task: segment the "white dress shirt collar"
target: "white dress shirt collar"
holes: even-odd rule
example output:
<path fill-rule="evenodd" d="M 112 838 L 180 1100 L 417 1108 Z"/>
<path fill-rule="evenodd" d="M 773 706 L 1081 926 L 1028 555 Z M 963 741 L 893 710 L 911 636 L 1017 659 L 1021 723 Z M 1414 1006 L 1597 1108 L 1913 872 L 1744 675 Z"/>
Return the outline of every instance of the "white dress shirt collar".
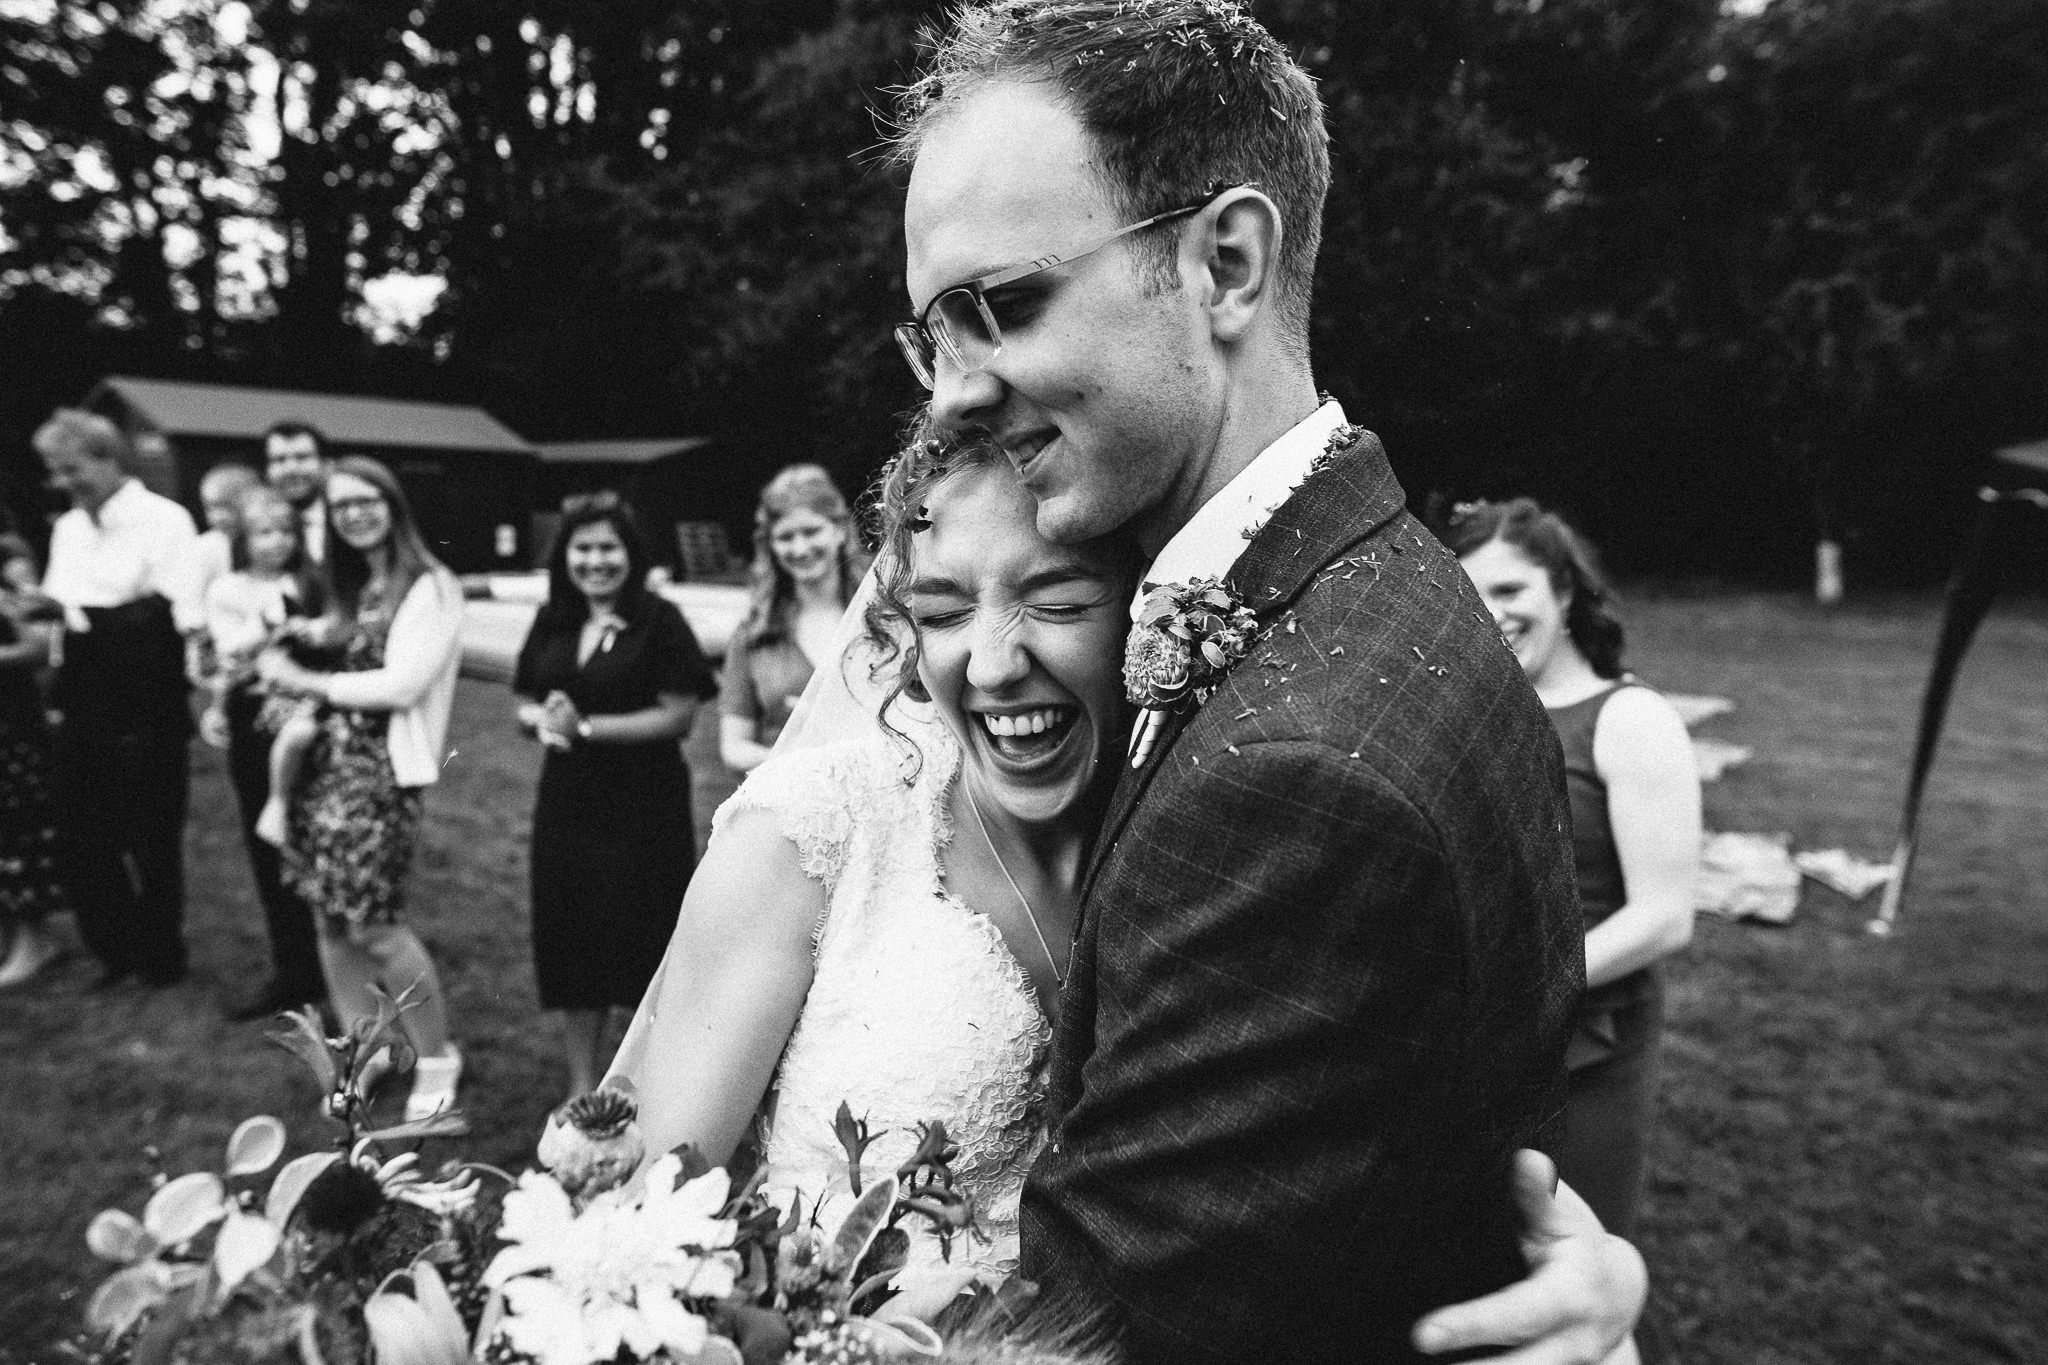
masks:
<path fill-rule="evenodd" d="M 141 495 L 148 491 L 137 477 L 130 475 L 96 508 L 87 513 L 89 520 L 102 529 L 131 520 L 143 510 Z"/>
<path fill-rule="evenodd" d="M 1234 566 L 1250 540 L 1306 477 L 1345 417 L 1339 402 L 1330 399 L 1268 446 L 1246 468 L 1201 506 L 1161 550 L 1143 577 L 1147 584 L 1183 582 L 1196 577 L 1221 578 Z M 1131 616 L 1136 621 L 1146 592 L 1142 586 L 1132 603 Z"/>

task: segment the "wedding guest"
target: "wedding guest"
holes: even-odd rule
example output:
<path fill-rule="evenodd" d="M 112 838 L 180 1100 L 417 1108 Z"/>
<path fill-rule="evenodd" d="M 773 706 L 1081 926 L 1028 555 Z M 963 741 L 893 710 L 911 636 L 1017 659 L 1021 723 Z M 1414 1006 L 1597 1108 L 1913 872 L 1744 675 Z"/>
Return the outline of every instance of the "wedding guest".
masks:
<path fill-rule="evenodd" d="M 548 564 L 550 591 L 519 654 L 514 681 L 518 721 L 546 750 L 533 823 L 531 867 L 532 944 L 540 1004 L 562 1015 L 570 1095 L 593 1089 L 602 1073 L 605 1026 L 611 1009 L 637 1006 L 665 952 L 696 859 L 689 772 L 677 742 L 689 733 L 700 703 L 718 691 L 709 665 L 678 608 L 647 588 L 648 548 L 631 508 L 612 492 L 568 498 Z"/>
<path fill-rule="evenodd" d="M 49 774 L 49 736 L 37 672 L 47 664 L 53 623 L 39 610 L 34 559 L 28 545 L 13 535 L 0 536 L 0 990 L 20 985 L 39 975 L 61 952 L 57 938 L 44 926 L 49 914 L 63 906 Z"/>
<path fill-rule="evenodd" d="M 1610 594 L 1590 546 L 1560 517 L 1527 498 L 1459 505 L 1453 512 L 1445 540 L 1475 583 L 1549 714 L 1564 749 L 1577 877 L 1584 919 L 1587 986 L 1567 1054 L 1569 1085 L 1566 1141 L 1557 1158 L 1561 1176 L 1589 1202 L 1608 1230 L 1629 1237 L 1635 1224 L 1655 1106 L 1664 1004 L 1662 961 L 1688 944 L 1693 928 L 1692 891 L 1701 839 L 1701 798 L 1697 769 L 1683 722 L 1666 699 L 1625 672 L 1622 627 L 1610 610 Z"/>
<path fill-rule="evenodd" d="M 325 595 L 305 559 L 296 509 L 276 490 L 260 484 L 248 488 L 240 502 L 234 552 L 236 567 L 209 587 L 206 599 L 207 627 L 217 664 L 208 681 L 214 697 L 201 725 L 210 742 L 229 739 L 233 730 L 226 713 L 229 697 L 252 681 L 255 658 L 271 645 L 284 645 L 298 664 L 318 670 L 340 664 L 337 648 L 347 634 L 339 618 L 321 613 Z M 306 698 L 272 691 L 263 698 L 255 729 L 271 736 L 268 795 L 254 827 L 260 841 L 280 848 L 286 839 L 287 801 L 317 732 L 317 705 Z"/>
<path fill-rule="evenodd" d="M 264 435 L 264 478 L 298 509 L 307 559 L 315 565 L 325 565 L 327 520 L 323 492 L 330 461 L 326 438 L 315 426 L 301 420 L 288 420 L 272 426 Z"/>
<path fill-rule="evenodd" d="M 196 530 L 185 508 L 144 488 L 128 469 L 133 457 L 122 431 L 102 416 L 60 409 L 34 436 L 51 479 L 74 503 L 54 524 L 43 590 L 63 609 L 66 624 L 52 702 L 62 716 L 53 752 L 60 870 L 84 942 L 105 969 L 96 988 L 135 978 L 152 987 L 174 984 L 186 976 L 182 836 L 188 797 L 187 745 L 191 732 L 185 638 L 203 627 L 197 584 Z"/>
<path fill-rule="evenodd" d="M 271 790 L 270 764 L 274 735 L 257 724 L 263 708 L 263 696 L 245 684 L 230 691 L 226 705 L 228 762 L 244 837 L 263 910 L 271 960 L 269 976 L 224 1008 L 227 1017 L 238 1022 L 259 1019 L 325 996 L 312 912 L 281 877 L 279 850 L 256 832 Z M 326 515 L 322 494 L 327 468 L 326 440 L 317 429 L 301 421 L 286 421 L 271 428 L 264 437 L 264 480 L 295 509 L 303 562 L 315 572 L 324 562 Z"/>
<path fill-rule="evenodd" d="M 827 657 L 841 615 L 866 568 L 851 534 L 847 503 L 824 469 L 811 463 L 785 467 L 763 489 L 756 509 L 751 600 L 747 617 L 728 646 L 720 689 L 720 755 L 734 772 L 750 772 L 768 756 L 817 663 Z"/>
<path fill-rule="evenodd" d="M 262 483 L 261 477 L 250 466 L 231 462 L 214 466 L 200 479 L 199 492 L 206 528 L 198 537 L 198 589 L 202 598 L 213 582 L 233 568 L 237 509 L 244 493 Z"/>
<path fill-rule="evenodd" d="M 401 1018 L 417 1056 L 406 1116 L 417 1120 L 454 1105 L 463 1056 L 450 1038 L 445 995 L 436 967 L 419 937 L 399 919 L 420 828 L 423 792 L 439 775 L 456 684 L 463 601 L 459 583 L 429 552 L 397 480 L 384 465 L 364 457 L 345 457 L 334 461 L 323 490 L 330 526 L 328 574 L 336 608 L 353 626 L 341 671 L 315 673 L 277 648 L 258 659 L 257 674 L 274 686 L 314 697 L 322 703 L 321 730 L 290 808 L 285 877 L 318 918 L 320 957 L 329 996 L 346 1027 L 375 1013 L 374 985 L 394 997 L 409 991 L 414 1004 Z"/>

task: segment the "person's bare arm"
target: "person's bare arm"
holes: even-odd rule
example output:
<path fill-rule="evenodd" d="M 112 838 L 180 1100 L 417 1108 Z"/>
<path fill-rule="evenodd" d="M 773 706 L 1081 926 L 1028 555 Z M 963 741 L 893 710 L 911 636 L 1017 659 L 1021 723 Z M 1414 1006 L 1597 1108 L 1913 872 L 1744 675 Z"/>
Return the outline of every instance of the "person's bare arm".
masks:
<path fill-rule="evenodd" d="M 771 749 L 758 741 L 759 723 L 755 718 L 726 714 L 720 716 L 720 754 L 722 762 L 731 770 L 742 773 L 751 771 L 770 757 Z"/>
<path fill-rule="evenodd" d="M 659 693 L 656 705 L 628 713 L 583 715 L 566 695 L 558 692 L 550 695 L 543 708 L 551 728 L 584 744 L 635 744 L 682 738 L 691 730 L 699 705 L 699 699 L 681 694 Z"/>
<path fill-rule="evenodd" d="M 802 872 L 799 854 L 771 813 L 743 809 L 724 823 L 692 877 L 664 964 L 646 1004 L 612 1071 L 631 1077 L 640 1105 L 640 1123 L 650 1157 L 689 1141 L 713 1164 L 724 1164 L 747 1131 L 808 995 L 814 969 L 811 933 L 825 910 L 826 888 Z"/>
<path fill-rule="evenodd" d="M 1587 983 L 1590 989 L 1618 979 L 1683 948 L 1692 936 L 1694 911 L 1692 899 L 1701 841 L 1701 795 L 1696 762 L 1683 722 L 1665 698 L 1647 689 L 1632 687 L 1617 692 L 1601 711 L 1594 746 L 1595 765 L 1606 786 L 1609 821 L 1623 876 L 1625 904 L 1587 932 Z"/>

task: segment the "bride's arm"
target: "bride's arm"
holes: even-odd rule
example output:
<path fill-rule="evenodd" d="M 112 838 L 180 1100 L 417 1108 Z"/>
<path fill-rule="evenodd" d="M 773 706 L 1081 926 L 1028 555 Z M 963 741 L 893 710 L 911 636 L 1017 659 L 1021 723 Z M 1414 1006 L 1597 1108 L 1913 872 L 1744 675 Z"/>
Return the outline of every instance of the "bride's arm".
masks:
<path fill-rule="evenodd" d="M 826 890 L 802 871 L 798 852 L 771 813 L 752 809 L 736 812 L 724 823 L 692 877 L 666 957 L 613 1064 L 612 1075 L 629 1075 L 639 1093 L 640 1121 L 650 1158 L 688 1140 L 713 1164 L 724 1164 L 745 1134 L 803 1006 L 813 975 L 812 933 L 826 906 Z"/>

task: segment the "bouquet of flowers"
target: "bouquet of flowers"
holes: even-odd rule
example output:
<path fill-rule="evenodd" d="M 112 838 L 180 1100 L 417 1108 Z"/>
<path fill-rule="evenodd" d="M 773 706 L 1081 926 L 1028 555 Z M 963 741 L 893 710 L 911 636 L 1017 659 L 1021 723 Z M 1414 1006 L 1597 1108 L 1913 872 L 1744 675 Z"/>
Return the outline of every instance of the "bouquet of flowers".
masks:
<path fill-rule="evenodd" d="M 108 1209 L 88 1227 L 90 1249 L 121 1267 L 96 1289 L 85 1312 L 93 1343 L 81 1353 L 99 1365 L 771 1365 L 935 1359 L 946 1351 L 940 1335 L 890 1301 L 910 1244 L 903 1219 L 930 1218 L 945 1237 L 972 1226 L 972 1210 L 947 1165 L 957 1152 L 938 1123 L 920 1126 L 918 1150 L 897 1169 L 862 1176 L 868 1129 L 842 1105 L 836 1125 L 856 1200 L 840 1225 L 828 1232 L 772 1205 L 756 1177 L 738 1184 L 686 1146 L 648 1163 L 630 1087 L 607 1088 L 572 1099 L 552 1114 L 537 1154 L 543 1168 L 516 1177 L 480 1163 L 450 1162 L 431 1174 L 400 1144 L 467 1131 L 458 1113 L 383 1129 L 371 1128 L 365 1082 L 405 1046 L 394 1026 L 406 1002 L 383 1000 L 377 1018 L 346 1037 L 327 1037 L 313 1013 L 290 1013 L 280 1041 L 315 1070 L 339 1135 L 333 1147 L 279 1164 L 287 1147 L 285 1125 L 266 1115 L 244 1121 L 229 1139 L 223 1169 L 163 1178 L 140 1216 Z M 1007 1321 L 1016 1297 L 982 1292 L 978 1332 Z"/>

